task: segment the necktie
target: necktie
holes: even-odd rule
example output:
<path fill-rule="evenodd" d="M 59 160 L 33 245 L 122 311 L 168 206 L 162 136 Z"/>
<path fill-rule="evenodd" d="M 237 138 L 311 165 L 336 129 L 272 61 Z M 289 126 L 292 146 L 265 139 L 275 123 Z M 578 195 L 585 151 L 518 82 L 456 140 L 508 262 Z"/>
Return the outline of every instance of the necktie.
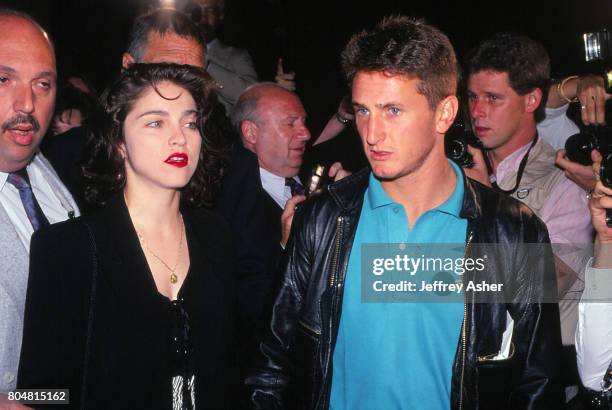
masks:
<path fill-rule="evenodd" d="M 33 193 L 26 170 L 24 168 L 20 170 L 9 174 L 7 181 L 18 189 L 21 200 L 28 218 L 35 232 L 44 226 L 49 225 L 49 223 L 33 194 Z"/>
<path fill-rule="evenodd" d="M 292 196 L 299 195 L 304 195 L 305 191 L 304 186 L 293 178 L 286 178 L 285 181 L 285 186 L 286 186 L 290 187 L 291 193 Z"/>

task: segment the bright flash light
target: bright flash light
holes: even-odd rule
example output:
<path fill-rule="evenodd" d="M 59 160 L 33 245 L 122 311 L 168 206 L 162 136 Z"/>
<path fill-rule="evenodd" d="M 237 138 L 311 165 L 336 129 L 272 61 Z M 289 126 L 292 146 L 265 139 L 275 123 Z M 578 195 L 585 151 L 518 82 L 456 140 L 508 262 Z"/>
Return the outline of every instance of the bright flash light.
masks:
<path fill-rule="evenodd" d="M 604 29 L 598 32 L 584 33 L 583 36 L 585 56 L 585 60 L 586 62 L 601 60 L 606 60 L 610 58 L 610 49 L 612 45 L 610 33 L 609 31 Z"/>
<path fill-rule="evenodd" d="M 171 9 L 176 9 L 175 0 L 160 0 L 160 8 Z"/>

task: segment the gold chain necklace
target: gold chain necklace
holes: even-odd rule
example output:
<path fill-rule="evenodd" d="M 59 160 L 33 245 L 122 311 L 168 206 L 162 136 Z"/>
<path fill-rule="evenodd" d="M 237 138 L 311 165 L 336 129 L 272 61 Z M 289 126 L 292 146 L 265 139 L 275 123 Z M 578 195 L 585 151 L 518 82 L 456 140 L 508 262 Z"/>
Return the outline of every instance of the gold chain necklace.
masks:
<path fill-rule="evenodd" d="M 183 235 L 184 227 L 182 215 L 180 215 L 181 220 L 180 239 L 176 262 L 173 268 L 172 268 L 160 257 L 154 252 L 150 249 L 142 235 L 137 231 L 136 232 L 140 242 L 147 252 L 148 252 L 162 264 L 170 273 L 170 280 L 171 284 L 177 284 L 178 278 L 175 272 L 179 262 L 182 248 L 183 240 Z"/>

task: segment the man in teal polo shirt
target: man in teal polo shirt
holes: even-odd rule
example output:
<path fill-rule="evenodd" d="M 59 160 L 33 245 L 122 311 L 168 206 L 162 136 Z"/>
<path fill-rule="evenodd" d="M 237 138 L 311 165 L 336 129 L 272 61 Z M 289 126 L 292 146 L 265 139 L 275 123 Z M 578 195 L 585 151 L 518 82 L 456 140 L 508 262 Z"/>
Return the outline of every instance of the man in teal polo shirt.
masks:
<path fill-rule="evenodd" d="M 346 276 L 341 320 L 333 358 L 333 370 L 331 400 L 331 409 L 417 409 L 427 402 L 427 409 L 448 409 L 451 389 L 451 371 L 457 344 L 448 342 L 458 340 L 463 316 L 463 303 L 362 303 L 361 244 L 393 244 L 397 243 L 428 244 L 443 242 L 451 244 L 465 243 L 467 222 L 460 214 L 464 191 L 462 174 L 458 166 L 449 162 L 445 164 L 455 173 L 449 179 L 456 181 L 448 198 L 442 203 L 423 213 L 415 221 L 408 218 L 404 207 L 384 191 L 388 181 L 380 181 L 371 173 L 365 195 Z"/>
<path fill-rule="evenodd" d="M 371 167 L 329 186 L 327 192 L 302 203 L 294 218 L 293 229 L 284 256 L 282 280 L 273 306 L 268 334 L 260 344 L 256 367 L 246 381 L 254 409 L 435 409 L 561 409 L 561 388 L 557 373 L 561 348 L 558 308 L 555 302 L 556 286 L 553 260 L 545 225 L 524 205 L 463 176 L 461 169 L 447 160 L 444 153 L 444 136 L 457 114 L 457 61 L 451 44 L 443 33 L 422 21 L 399 16 L 384 19 L 376 28 L 353 35 L 342 55 L 343 69 L 351 87 L 356 126 Z M 426 244 L 451 244 L 466 260 L 481 261 L 482 269 L 463 272 L 448 283 L 465 287 L 452 302 L 389 303 L 371 298 L 372 276 L 387 277 L 368 264 L 374 244 L 381 246 L 379 265 L 413 278 L 426 277 L 425 268 L 410 276 L 401 256 L 386 258 L 384 246 L 427 248 Z M 501 292 L 485 296 L 486 303 L 477 303 L 473 292 L 467 292 L 469 283 L 494 283 Z M 414 294 L 422 287 L 417 279 Z M 481 244 L 502 244 L 487 248 Z"/>

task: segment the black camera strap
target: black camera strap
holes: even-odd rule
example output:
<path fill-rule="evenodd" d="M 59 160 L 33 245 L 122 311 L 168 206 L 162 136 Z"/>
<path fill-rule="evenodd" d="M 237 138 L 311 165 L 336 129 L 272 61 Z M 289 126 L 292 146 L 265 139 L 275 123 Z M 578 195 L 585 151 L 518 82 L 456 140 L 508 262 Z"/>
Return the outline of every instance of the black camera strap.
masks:
<path fill-rule="evenodd" d="M 519 188 L 522 177 L 528 161 L 530 152 L 536 144 L 538 140 L 538 134 L 536 133 L 535 137 L 532 142 L 526 153 L 520 162 L 518 170 L 516 179 L 516 183 L 513 189 L 509 190 L 504 190 L 497 184 L 497 180 L 495 176 L 493 171 L 492 166 L 487 155 L 484 156 L 485 163 L 487 168 L 487 172 L 489 176 L 489 179 L 492 185 L 495 189 L 508 195 L 512 195 Z"/>

